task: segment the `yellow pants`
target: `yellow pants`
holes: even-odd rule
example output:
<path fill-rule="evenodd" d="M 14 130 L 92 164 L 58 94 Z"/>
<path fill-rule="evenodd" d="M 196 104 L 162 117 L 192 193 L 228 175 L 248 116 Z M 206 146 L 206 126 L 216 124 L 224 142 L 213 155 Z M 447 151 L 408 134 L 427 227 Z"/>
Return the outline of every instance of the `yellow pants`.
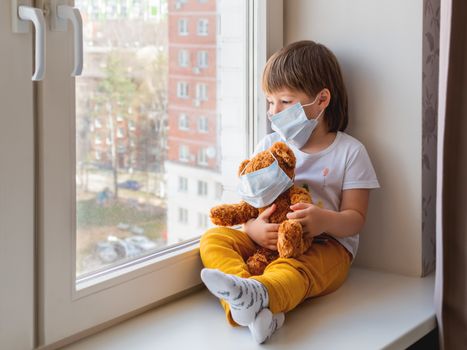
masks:
<path fill-rule="evenodd" d="M 269 264 L 261 276 L 250 276 L 245 260 L 256 251 L 257 247 L 247 234 L 241 231 L 224 227 L 217 227 L 207 231 L 201 238 L 200 247 L 200 254 L 205 267 L 219 270 L 225 273 L 245 278 L 253 278 L 266 286 L 269 296 L 269 309 L 274 313 L 290 311 L 307 298 L 324 295 L 334 291 L 341 286 L 347 277 L 351 261 L 351 254 L 336 240 L 330 239 L 326 242 L 313 244 L 305 254 L 297 258 L 280 258 Z M 226 313 L 227 319 L 231 325 L 237 325 L 231 316 L 229 304 L 222 300 L 220 301 Z"/>

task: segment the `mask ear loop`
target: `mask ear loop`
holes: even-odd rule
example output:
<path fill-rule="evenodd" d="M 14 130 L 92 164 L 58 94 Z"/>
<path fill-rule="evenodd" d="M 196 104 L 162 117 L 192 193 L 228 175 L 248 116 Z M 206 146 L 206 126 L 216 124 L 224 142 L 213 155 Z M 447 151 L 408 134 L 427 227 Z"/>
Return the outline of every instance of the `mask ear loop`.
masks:
<path fill-rule="evenodd" d="M 302 104 L 302 108 L 310 105 L 313 105 L 320 96 L 320 94 L 318 94 L 313 102 L 303 105 Z M 322 115 L 325 110 L 325 108 L 322 110 L 321 111 L 316 118 L 314 118 L 317 122 L 319 119 Z"/>
<path fill-rule="evenodd" d="M 320 96 L 320 94 L 317 94 L 317 95 L 314 100 L 313 102 L 303 105 L 301 106 L 304 107 L 309 106 L 314 104 Z"/>

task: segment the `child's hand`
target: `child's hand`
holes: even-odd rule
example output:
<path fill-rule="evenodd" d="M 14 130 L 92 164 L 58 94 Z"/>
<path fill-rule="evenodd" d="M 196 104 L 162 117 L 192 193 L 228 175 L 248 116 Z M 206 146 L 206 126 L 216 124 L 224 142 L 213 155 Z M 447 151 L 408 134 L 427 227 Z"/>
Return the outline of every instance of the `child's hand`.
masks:
<path fill-rule="evenodd" d="M 263 247 L 272 250 L 277 250 L 277 246 L 278 232 L 279 224 L 275 224 L 269 223 L 269 218 L 276 209 L 276 205 L 274 203 L 273 205 L 260 214 L 256 219 L 252 219 L 245 223 L 244 228 L 245 231 L 254 242 Z"/>
<path fill-rule="evenodd" d="M 312 237 L 319 235 L 325 231 L 324 225 L 325 221 L 323 217 L 323 209 L 315 205 L 308 203 L 298 203 L 291 206 L 290 207 L 293 212 L 287 214 L 287 219 L 293 219 L 297 221 L 302 225 L 303 231 L 307 236 Z"/>

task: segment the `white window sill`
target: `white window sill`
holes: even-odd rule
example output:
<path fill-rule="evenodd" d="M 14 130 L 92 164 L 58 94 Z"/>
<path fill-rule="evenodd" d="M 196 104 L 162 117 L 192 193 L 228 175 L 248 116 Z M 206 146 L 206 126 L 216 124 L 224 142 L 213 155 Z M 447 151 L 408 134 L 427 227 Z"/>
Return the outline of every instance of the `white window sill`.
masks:
<path fill-rule="evenodd" d="M 327 296 L 306 301 L 297 308 L 287 314 L 285 324 L 265 345 L 269 349 L 398 349 L 403 349 L 414 343 L 436 327 L 433 302 L 434 274 L 424 278 L 414 278 L 358 268 L 352 268 L 348 280 L 339 290 Z M 254 343 L 246 327 L 230 327 L 225 319 L 223 310 L 215 298 L 205 288 L 168 304 L 164 305 L 63 348 L 70 350 L 111 349 L 115 350 L 124 349 L 192 349 L 218 349 L 229 350 L 265 348 Z"/>

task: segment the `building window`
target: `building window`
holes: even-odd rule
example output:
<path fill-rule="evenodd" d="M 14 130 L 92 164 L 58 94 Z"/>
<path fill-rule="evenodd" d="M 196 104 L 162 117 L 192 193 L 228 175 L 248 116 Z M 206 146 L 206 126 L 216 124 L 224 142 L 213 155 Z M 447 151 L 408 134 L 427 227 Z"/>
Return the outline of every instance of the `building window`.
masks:
<path fill-rule="evenodd" d="M 208 20 L 206 19 L 199 19 L 197 25 L 197 34 L 200 36 L 204 36 L 208 35 Z"/>
<path fill-rule="evenodd" d="M 185 177 L 179 177 L 179 181 L 178 186 L 179 184 L 178 188 L 179 192 L 188 192 L 188 179 Z"/>
<path fill-rule="evenodd" d="M 95 128 L 101 128 L 102 126 L 101 122 L 99 118 L 96 118 L 94 121 Z"/>
<path fill-rule="evenodd" d="M 183 113 L 179 115 L 178 124 L 180 130 L 189 130 L 189 120 L 187 115 Z"/>
<path fill-rule="evenodd" d="M 198 195 L 201 196 L 207 196 L 208 190 L 208 186 L 207 182 L 199 180 L 198 183 Z"/>
<path fill-rule="evenodd" d="M 205 148 L 201 148 L 198 153 L 198 165 L 208 166 L 208 160 L 207 153 Z"/>
<path fill-rule="evenodd" d="M 206 214 L 202 213 L 198 213 L 198 227 L 201 228 L 207 228 L 208 226 L 208 216 Z"/>
<path fill-rule="evenodd" d="M 179 160 L 183 162 L 188 162 L 189 160 L 189 150 L 188 146 L 184 145 L 180 145 L 179 150 Z"/>
<path fill-rule="evenodd" d="M 94 143 L 97 145 L 102 143 L 101 137 L 99 135 L 95 135 Z"/>
<path fill-rule="evenodd" d="M 178 219 L 179 223 L 186 224 L 188 223 L 188 210 L 184 208 L 179 208 L 178 213 Z"/>
<path fill-rule="evenodd" d="M 186 82 L 178 82 L 177 85 L 177 96 L 180 98 L 188 98 L 188 83 Z"/>
<path fill-rule="evenodd" d="M 179 50 L 178 57 L 179 66 L 182 67 L 188 67 L 190 58 L 189 56 L 189 52 L 190 51 L 182 49 L 184 50 Z"/>
<path fill-rule="evenodd" d="M 178 31 L 180 36 L 186 36 L 189 34 L 188 31 L 188 20 L 183 18 L 178 20 Z"/>
<path fill-rule="evenodd" d="M 215 199 L 217 200 L 221 200 L 222 198 L 223 191 L 223 187 L 222 183 L 218 182 L 216 182 L 215 185 Z"/>
<path fill-rule="evenodd" d="M 207 101 L 208 97 L 207 86 L 207 84 L 203 83 L 197 83 L 196 86 L 196 99 L 199 101 Z"/>
<path fill-rule="evenodd" d="M 96 150 L 95 153 L 95 159 L 97 160 L 101 160 L 102 156 L 101 158 L 101 154 L 100 152 Z"/>
<path fill-rule="evenodd" d="M 207 133 L 208 131 L 208 118 L 204 116 L 200 116 L 198 120 L 198 131 L 202 133 Z"/>
<path fill-rule="evenodd" d="M 197 66 L 200 68 L 207 68 L 208 66 L 208 52 L 206 51 L 198 51 L 197 56 Z"/>
<path fill-rule="evenodd" d="M 175 3 L 175 9 L 181 9 L 183 5 L 187 3 L 187 0 L 176 0 Z"/>
<path fill-rule="evenodd" d="M 121 127 L 120 126 L 117 130 L 117 137 L 119 138 L 123 138 L 124 136 L 124 129 Z"/>

